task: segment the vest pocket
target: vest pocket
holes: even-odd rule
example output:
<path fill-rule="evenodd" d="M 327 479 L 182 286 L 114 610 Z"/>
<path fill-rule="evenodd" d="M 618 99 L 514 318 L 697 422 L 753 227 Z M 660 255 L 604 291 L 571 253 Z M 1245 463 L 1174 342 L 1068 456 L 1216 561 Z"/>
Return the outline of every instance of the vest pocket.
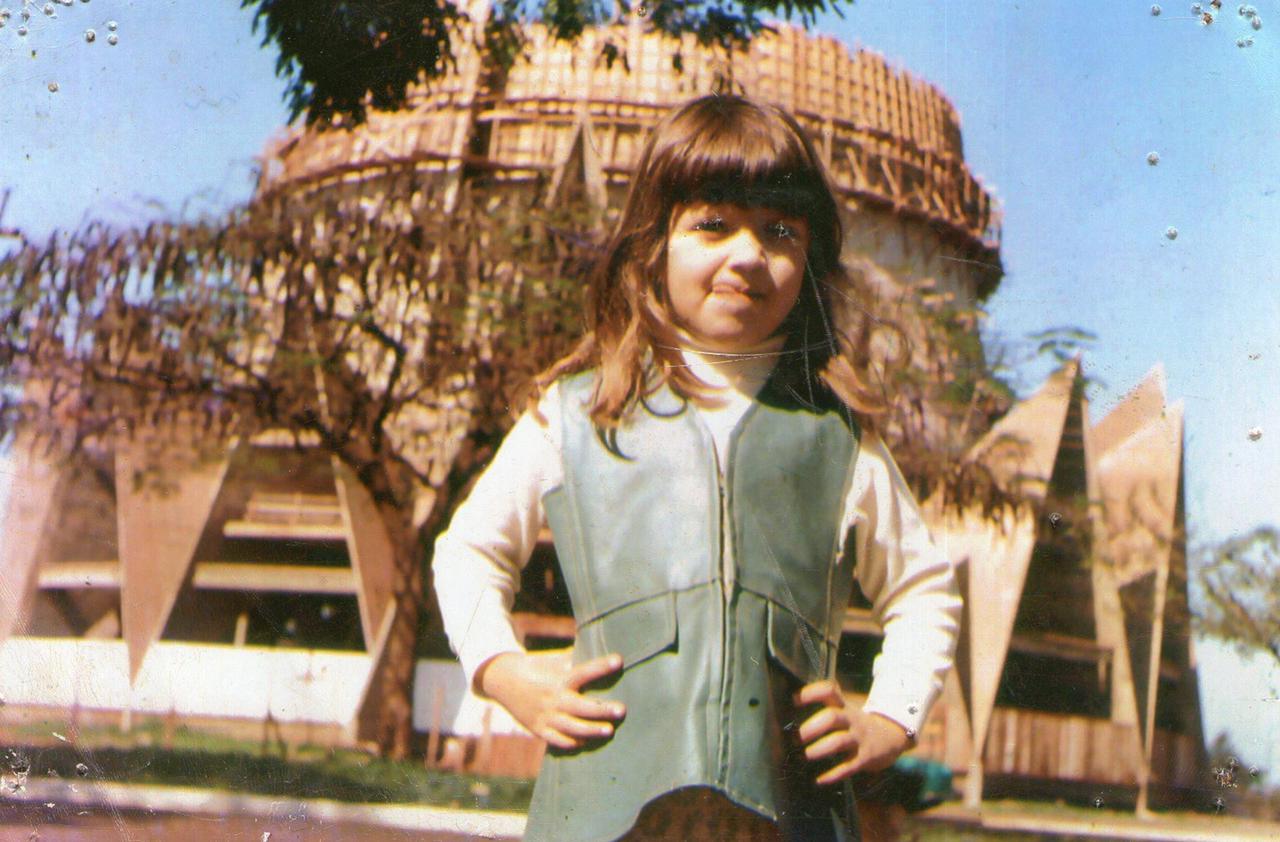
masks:
<path fill-rule="evenodd" d="M 575 663 L 613 653 L 621 655 L 625 670 L 674 646 L 677 639 L 677 626 L 674 594 L 667 592 L 616 608 L 579 626 L 575 652 Z"/>
<path fill-rule="evenodd" d="M 821 633 L 798 615 L 774 602 L 769 601 L 767 618 L 768 630 L 768 648 L 770 656 L 795 677 L 805 684 L 827 678 L 827 666 L 829 645 Z"/>

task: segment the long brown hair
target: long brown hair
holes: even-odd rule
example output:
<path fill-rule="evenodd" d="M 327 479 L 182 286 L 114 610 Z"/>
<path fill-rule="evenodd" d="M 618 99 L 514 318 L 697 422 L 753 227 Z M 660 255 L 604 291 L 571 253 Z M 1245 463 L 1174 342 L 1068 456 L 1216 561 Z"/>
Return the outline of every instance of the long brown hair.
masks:
<path fill-rule="evenodd" d="M 668 227 L 676 208 L 697 201 L 769 207 L 807 220 L 811 234 L 802 294 L 782 327 L 788 336 L 774 382 L 803 402 L 819 406 L 836 398 L 866 425 L 888 405 L 882 380 L 873 376 L 871 341 L 878 322 L 869 314 L 871 291 L 864 271 L 847 269 L 840 261 L 843 233 L 837 203 L 817 153 L 793 117 L 782 109 L 734 95 L 708 95 L 692 101 L 666 115 L 652 131 L 645 146 L 617 227 L 591 274 L 586 312 L 588 332 L 571 352 L 537 378 L 538 394 L 560 376 L 595 368 L 596 382 L 588 413 L 597 427 L 615 428 L 643 397 L 667 383 L 680 396 L 699 402 L 710 399 L 709 388 L 682 363 L 670 307 L 665 274 Z"/>

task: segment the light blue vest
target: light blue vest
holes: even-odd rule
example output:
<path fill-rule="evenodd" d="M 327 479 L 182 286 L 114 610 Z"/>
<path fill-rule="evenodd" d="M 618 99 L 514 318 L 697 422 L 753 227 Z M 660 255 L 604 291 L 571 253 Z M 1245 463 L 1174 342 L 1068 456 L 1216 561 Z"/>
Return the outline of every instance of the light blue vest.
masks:
<path fill-rule="evenodd" d="M 707 786 L 776 821 L 792 838 L 849 838 L 852 808 L 847 788 L 818 787 L 811 782 L 820 770 L 800 757 L 794 728 L 804 716 L 790 701 L 799 685 L 833 676 L 840 632 L 853 581 L 853 552 L 841 552 L 840 522 L 857 452 L 858 432 L 844 412 L 800 407 L 768 383 L 732 433 L 725 475 L 721 477 L 711 436 L 697 412 L 664 387 L 608 439 L 592 425 L 583 407 L 591 395 L 593 371 L 561 380 L 564 482 L 543 499 L 576 619 L 575 663 L 616 652 L 625 660 L 621 677 L 588 693 L 625 702 L 628 713 L 612 739 L 575 753 L 548 751 L 535 789 L 526 840 L 612 840 L 629 830 L 645 803 L 678 787 Z M 721 547 L 730 530 L 735 567 L 727 598 L 722 580 Z"/>

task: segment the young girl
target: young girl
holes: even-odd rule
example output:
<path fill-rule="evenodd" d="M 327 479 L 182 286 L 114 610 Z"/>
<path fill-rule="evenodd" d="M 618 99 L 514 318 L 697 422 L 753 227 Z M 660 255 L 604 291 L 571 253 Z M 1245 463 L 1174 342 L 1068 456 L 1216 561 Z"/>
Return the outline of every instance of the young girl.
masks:
<path fill-rule="evenodd" d="M 959 610 L 951 569 L 933 547 L 909 491 L 869 421 L 882 403 L 870 366 L 871 320 L 866 318 L 850 333 L 837 333 L 833 309 L 857 299 L 859 287 L 839 262 L 842 236 L 837 206 L 816 153 L 791 116 L 778 109 L 733 96 L 708 96 L 680 108 L 657 125 L 644 151 L 616 232 L 592 279 L 588 332 L 573 352 L 543 375 L 537 406 L 520 418 L 436 547 L 433 570 L 447 632 L 475 691 L 498 702 L 549 746 L 530 807 L 527 839 L 857 839 L 848 776 L 885 767 L 912 744 L 951 664 Z M 572 655 L 525 652 L 514 634 L 509 612 L 521 572 L 544 525 L 551 529 L 578 627 Z M 860 709 L 849 702 L 834 678 L 843 617 L 855 580 L 872 603 L 885 635 L 868 701 Z"/>

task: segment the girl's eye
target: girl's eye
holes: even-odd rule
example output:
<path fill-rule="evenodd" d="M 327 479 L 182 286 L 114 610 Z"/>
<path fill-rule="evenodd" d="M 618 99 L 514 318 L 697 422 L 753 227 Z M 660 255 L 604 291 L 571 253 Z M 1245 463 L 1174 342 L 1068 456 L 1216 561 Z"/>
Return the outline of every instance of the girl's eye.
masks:
<path fill-rule="evenodd" d="M 721 232 L 725 230 L 725 224 L 723 219 L 717 215 L 700 220 L 694 224 L 694 229 L 698 231 L 717 232 Z"/>
<path fill-rule="evenodd" d="M 780 221 L 769 224 L 768 228 L 768 232 L 777 239 L 784 240 L 792 240 L 797 238 L 799 233 L 797 229 L 783 222 Z"/>

